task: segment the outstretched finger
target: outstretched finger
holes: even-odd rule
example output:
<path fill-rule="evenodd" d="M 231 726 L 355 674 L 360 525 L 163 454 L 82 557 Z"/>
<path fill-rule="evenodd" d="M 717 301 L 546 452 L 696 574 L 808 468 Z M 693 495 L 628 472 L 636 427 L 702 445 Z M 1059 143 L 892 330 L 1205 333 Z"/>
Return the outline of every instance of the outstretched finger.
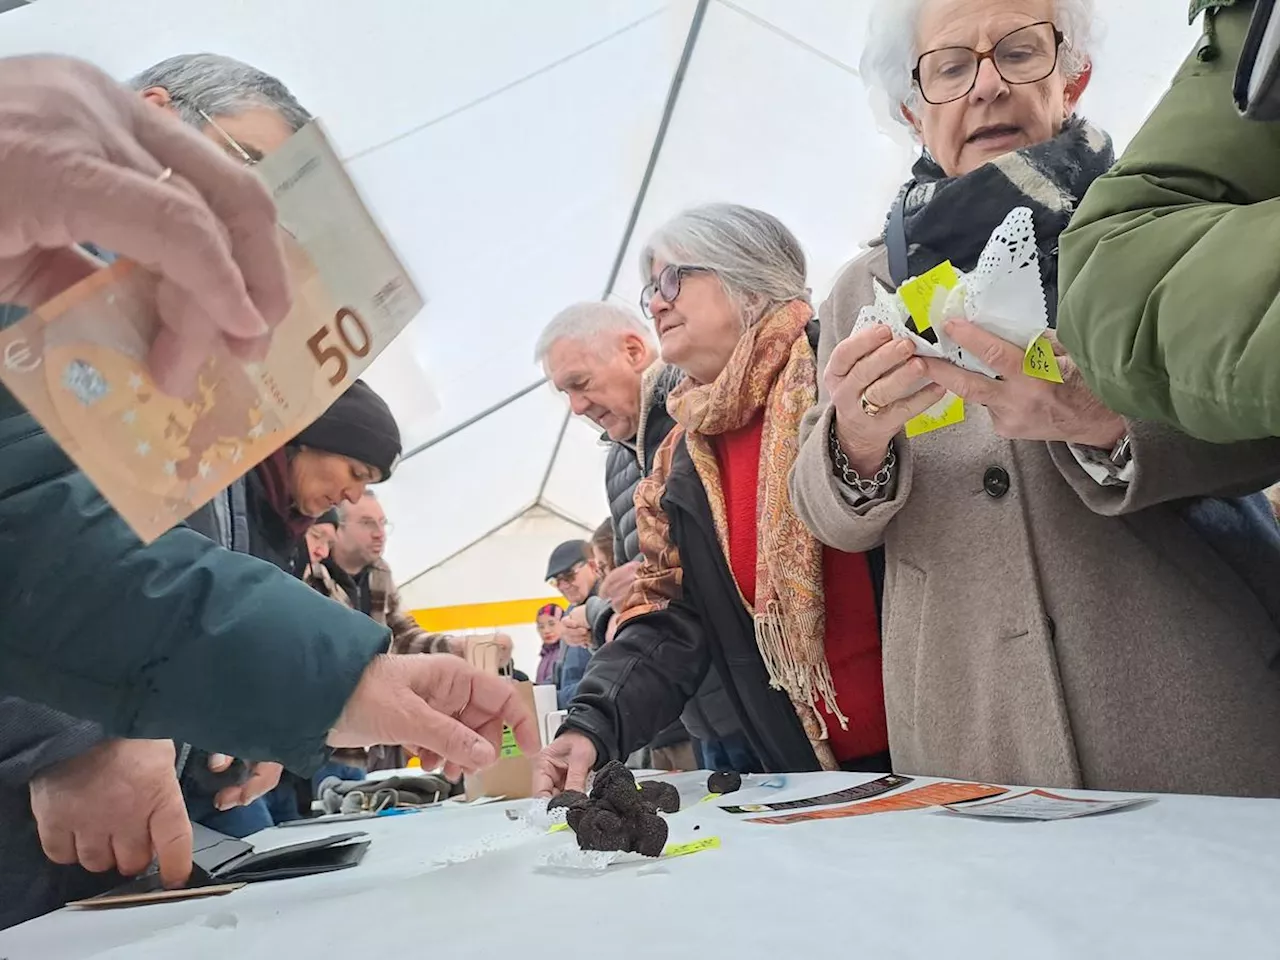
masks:
<path fill-rule="evenodd" d="M 568 766 L 565 778 L 565 790 L 585 793 L 588 778 L 591 772 L 591 764 L 584 761 L 572 752 L 568 759 Z"/>
<path fill-rule="evenodd" d="M 478 770 L 493 764 L 497 758 L 497 753 L 492 744 L 462 722 L 438 711 L 414 694 L 406 692 L 403 709 L 398 710 L 397 724 L 404 727 L 396 732 L 395 740 L 416 744 L 441 756 L 447 764 L 454 764 L 466 771 Z"/>
<path fill-rule="evenodd" d="M 534 797 L 540 798 L 553 796 L 563 790 L 567 768 L 564 764 L 553 759 L 545 751 L 536 758 L 534 766 L 532 791 Z"/>
<path fill-rule="evenodd" d="M 490 718 L 495 718 L 512 729 L 515 739 L 522 750 L 531 755 L 541 749 L 541 741 L 534 715 L 520 698 L 518 686 L 501 677 L 476 672 L 471 679 L 471 693 L 468 705 L 460 714 L 463 721 L 474 727 L 487 723 Z"/>

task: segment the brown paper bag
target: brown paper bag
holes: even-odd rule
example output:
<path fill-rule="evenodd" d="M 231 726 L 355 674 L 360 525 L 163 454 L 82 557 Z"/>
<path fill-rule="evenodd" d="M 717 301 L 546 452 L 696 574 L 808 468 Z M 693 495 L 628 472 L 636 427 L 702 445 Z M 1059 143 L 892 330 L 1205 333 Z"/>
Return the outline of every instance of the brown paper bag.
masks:
<path fill-rule="evenodd" d="M 504 739 L 498 762 L 490 768 L 465 778 L 466 797 L 469 802 L 486 796 L 513 799 L 529 798 L 532 794 L 532 780 L 533 758 L 524 754 L 515 741 L 512 731 L 508 728 L 504 732 Z M 500 645 L 488 637 L 468 637 L 465 656 L 469 663 L 486 672 L 497 674 L 501 660 Z M 532 716 L 535 712 L 533 684 L 526 681 L 510 681 L 516 686 L 519 698 Z"/>

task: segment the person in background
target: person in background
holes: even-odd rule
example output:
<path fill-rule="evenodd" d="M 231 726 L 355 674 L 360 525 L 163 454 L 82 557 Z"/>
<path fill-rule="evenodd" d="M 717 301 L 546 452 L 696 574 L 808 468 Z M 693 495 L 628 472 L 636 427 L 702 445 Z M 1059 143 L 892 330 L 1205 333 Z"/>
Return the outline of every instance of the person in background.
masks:
<path fill-rule="evenodd" d="M 330 555 L 336 540 L 340 517 L 337 508 L 332 508 L 318 518 L 306 531 L 305 539 L 308 561 L 307 580 L 311 577 L 316 566 L 322 564 Z"/>
<path fill-rule="evenodd" d="M 0 388 L 0 522 L 7 547 L 0 555 L 0 694 L 101 723 L 108 740 L 83 753 L 83 739 L 60 742 L 78 756 L 20 748 L 40 841 L 52 861 L 98 871 L 141 872 L 155 857 L 165 885 L 182 885 L 191 871 L 191 834 L 176 776 L 174 739 L 311 769 L 331 746 L 397 741 L 448 757 L 452 769 L 477 769 L 497 759 L 497 742 L 484 731 L 506 722 L 527 750 L 537 743 L 536 725 L 508 687 L 446 658 L 385 658 L 388 631 L 331 604 L 261 560 L 237 554 L 180 525 L 144 546 L 9 391 Z M 259 355 L 290 306 L 289 286 L 277 238 L 275 207 L 259 179 L 229 160 L 202 135 L 172 120 L 93 66 L 66 57 L 0 58 L 0 248 L 0 297 L 6 322 L 102 269 L 72 241 L 90 239 L 149 267 L 157 275 L 159 324 L 146 364 L 161 389 L 178 394 L 194 385 L 195 372 L 215 341 L 244 355 Z M 5 856 L 3 904 L 6 909 L 41 911 L 40 900 L 67 888 L 24 881 Z M 17 729 L 40 738 L 46 730 L 24 721 Z"/>
<path fill-rule="evenodd" d="M 684 709 L 715 662 L 741 707 L 738 720 L 767 772 L 837 769 L 880 771 L 890 769 L 882 681 L 876 569 L 866 554 L 825 549 L 802 525 L 791 503 L 786 481 L 798 449 L 801 418 L 817 397 L 816 332 L 806 279 L 806 260 L 797 239 L 774 216 L 732 203 L 691 208 L 660 227 L 641 249 L 642 307 L 654 320 L 664 360 L 681 368 L 687 377 L 666 399 L 676 423 L 635 494 L 636 518 L 644 560 L 614 639 L 598 653 L 588 669 L 559 737 L 538 757 L 535 791 L 581 789 L 591 768 L 628 754 Z"/>
<path fill-rule="evenodd" d="M 562 607 L 554 603 L 548 603 L 539 608 L 536 615 L 536 628 L 542 643 L 539 656 L 539 661 L 534 681 L 539 685 L 553 685 L 559 688 L 559 669 L 562 650 L 560 627 L 564 612 Z"/>
<path fill-rule="evenodd" d="M 231 549 L 241 548 L 298 578 L 306 577 L 314 548 L 308 534 L 317 519 L 332 518 L 333 504 L 359 502 L 369 484 L 388 480 L 401 450 L 398 427 L 386 403 L 362 381 L 356 380 L 320 417 L 282 448 L 186 521 L 188 525 Z M 194 782 L 184 790 L 192 819 L 232 837 L 243 837 L 279 822 L 296 819 L 311 808 L 310 778 L 285 773 L 282 783 L 279 764 L 256 765 L 244 789 L 262 796 L 242 806 L 223 810 L 209 790 Z M 209 766 L 216 773 L 231 767 L 231 757 L 210 757 Z M 193 751 L 188 763 L 204 763 L 202 751 Z"/>
<path fill-rule="evenodd" d="M 1280 315 L 1277 309 L 1276 205 L 1280 195 L 1280 122 L 1244 118 L 1252 63 L 1240 60 L 1252 14 L 1276 16 L 1270 4 L 1218 0 L 1191 5 L 1204 19 L 1204 35 L 1117 164 L 1087 192 L 1061 242 L 1060 337 L 1084 379 L 1103 402 L 1126 415 L 1165 422 L 1206 441 L 1227 442 L 1280 436 L 1280 383 L 1277 379 Z M 1253 45 L 1250 56 L 1274 55 L 1274 43 Z M 1166 15 L 1181 15 L 1180 4 Z"/>
<path fill-rule="evenodd" d="M 539 337 L 534 353 L 557 388 L 568 398 L 572 411 L 600 426 L 611 445 L 606 463 L 605 482 L 614 533 L 614 570 L 601 585 L 601 595 L 611 602 L 612 613 L 620 613 L 642 559 L 637 531 L 635 492 L 639 482 L 652 470 L 655 454 L 676 423 L 667 409 L 667 397 L 685 376 L 680 369 L 661 360 L 653 333 L 633 311 L 612 303 L 591 301 L 571 305 L 552 318 Z M 713 666 L 697 696 L 690 700 L 680 720 L 660 732 L 652 746 L 681 752 L 687 760 L 686 744 L 702 753 L 704 766 L 747 773 L 762 769 L 745 736 L 719 670 Z M 598 618 L 593 627 L 597 645 L 604 642 L 615 619 L 610 616 Z"/>
<path fill-rule="evenodd" d="M 1000 374 L 996 380 L 915 353 L 883 327 L 854 330 L 860 311 L 875 300 L 877 283 L 891 288 L 948 260 L 960 271 L 973 270 L 992 233 L 1016 206 L 1033 210 L 1038 261 L 1053 323 L 1059 239 L 1081 197 L 1112 165 L 1110 139 L 1075 112 L 1089 80 L 1093 5 L 1085 0 L 879 1 L 861 74 L 892 103 L 923 143 L 922 155 L 891 209 L 887 230 L 843 272 L 822 310 L 818 365 L 825 369 L 818 403 L 805 419 L 790 490 L 798 515 L 821 542 L 845 551 L 886 547 L 884 674 L 890 746 L 897 773 L 1053 787 L 1273 796 L 1280 790 L 1280 593 L 1280 545 L 1275 522 L 1258 496 L 1234 500 L 1280 476 L 1280 442 L 1211 446 L 1161 424 L 1119 416 L 1092 395 L 1068 356 L 1059 356 L 1063 384 L 1024 374 L 1025 345 L 1006 342 L 961 319 L 945 321 L 949 336 Z M 964 421 L 908 440 L 904 424 L 947 392 L 965 397 Z"/>
<path fill-rule="evenodd" d="M 558 702 L 560 709 L 565 709 L 573 698 L 595 647 L 590 622 L 592 613 L 599 615 L 608 602 L 597 595 L 601 577 L 591 555 L 590 543 L 582 540 L 570 540 L 557 545 L 549 558 L 546 576 L 547 583 L 556 588 L 569 603 L 560 625 L 561 652 L 559 665 Z"/>
<path fill-rule="evenodd" d="M 464 638 L 441 633 L 428 633 L 402 608 L 393 574 L 383 557 L 391 526 L 380 503 L 371 491 L 366 490 L 361 498 L 338 507 L 338 526 L 334 545 L 328 557 L 311 567 L 307 581 L 322 593 L 388 627 L 392 633 L 391 653 L 396 654 L 435 653 L 464 654 Z M 367 772 L 405 767 L 408 758 L 397 744 L 375 746 L 364 752 L 363 764 Z M 359 765 L 362 758 L 351 752 L 338 760 L 350 766 Z"/>

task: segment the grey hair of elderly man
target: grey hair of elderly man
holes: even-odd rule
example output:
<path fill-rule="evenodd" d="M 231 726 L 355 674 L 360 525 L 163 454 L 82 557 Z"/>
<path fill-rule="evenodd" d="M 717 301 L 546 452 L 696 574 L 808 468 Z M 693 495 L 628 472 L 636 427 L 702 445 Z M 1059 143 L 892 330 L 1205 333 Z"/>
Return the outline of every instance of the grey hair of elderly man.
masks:
<path fill-rule="evenodd" d="M 203 126 L 200 110 L 211 116 L 232 116 L 249 108 L 264 107 L 276 110 L 296 131 L 311 120 L 311 115 L 297 100 L 281 80 L 252 66 L 229 57 L 208 53 L 176 55 L 152 66 L 132 79 L 129 84 L 139 92 L 152 87 L 165 88 L 173 98 L 175 108 L 183 119 L 195 126 Z"/>
<path fill-rule="evenodd" d="M 860 61 L 860 74 L 876 95 L 886 98 L 887 102 L 881 104 L 897 122 L 911 125 L 901 108 L 916 106 L 919 93 L 913 82 L 912 71 L 923 50 L 918 49 L 916 27 L 924 7 L 937 0 L 877 0 L 870 13 L 868 36 Z M 1069 80 L 1075 79 L 1088 68 L 1094 35 L 1095 17 L 1095 0 L 1053 0 L 1054 23 L 1070 41 L 1062 50 L 1062 69 Z"/>
<path fill-rule="evenodd" d="M 173 111 L 186 122 L 200 129 L 234 158 L 246 162 L 255 162 L 278 147 L 291 135 L 309 122 L 313 117 L 298 101 L 282 81 L 258 68 L 226 56 L 199 52 L 171 57 L 143 71 L 130 81 L 130 85 L 157 106 Z"/>
<path fill-rule="evenodd" d="M 612 440 L 622 442 L 631 441 L 638 432 L 641 409 L 641 387 L 644 373 L 659 360 L 654 336 L 636 313 L 616 304 L 596 301 L 575 304 L 558 313 L 548 324 L 538 339 L 535 349 L 535 360 L 542 364 L 552 384 L 568 398 L 573 412 L 592 421 L 606 431 Z"/>

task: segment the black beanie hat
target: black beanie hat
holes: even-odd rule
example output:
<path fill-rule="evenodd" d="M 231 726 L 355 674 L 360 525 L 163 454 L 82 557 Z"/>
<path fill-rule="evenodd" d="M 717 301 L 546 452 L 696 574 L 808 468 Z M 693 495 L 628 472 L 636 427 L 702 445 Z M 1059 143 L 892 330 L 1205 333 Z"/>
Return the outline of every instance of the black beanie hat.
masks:
<path fill-rule="evenodd" d="M 296 436 L 293 443 L 348 457 L 379 469 L 383 482 L 390 477 L 400 458 L 401 442 L 398 426 L 386 403 L 363 380 L 356 380 L 318 419 Z"/>
<path fill-rule="evenodd" d="M 331 508 L 315 520 L 313 525 L 328 524 L 337 528 L 342 525 L 338 508 Z"/>

